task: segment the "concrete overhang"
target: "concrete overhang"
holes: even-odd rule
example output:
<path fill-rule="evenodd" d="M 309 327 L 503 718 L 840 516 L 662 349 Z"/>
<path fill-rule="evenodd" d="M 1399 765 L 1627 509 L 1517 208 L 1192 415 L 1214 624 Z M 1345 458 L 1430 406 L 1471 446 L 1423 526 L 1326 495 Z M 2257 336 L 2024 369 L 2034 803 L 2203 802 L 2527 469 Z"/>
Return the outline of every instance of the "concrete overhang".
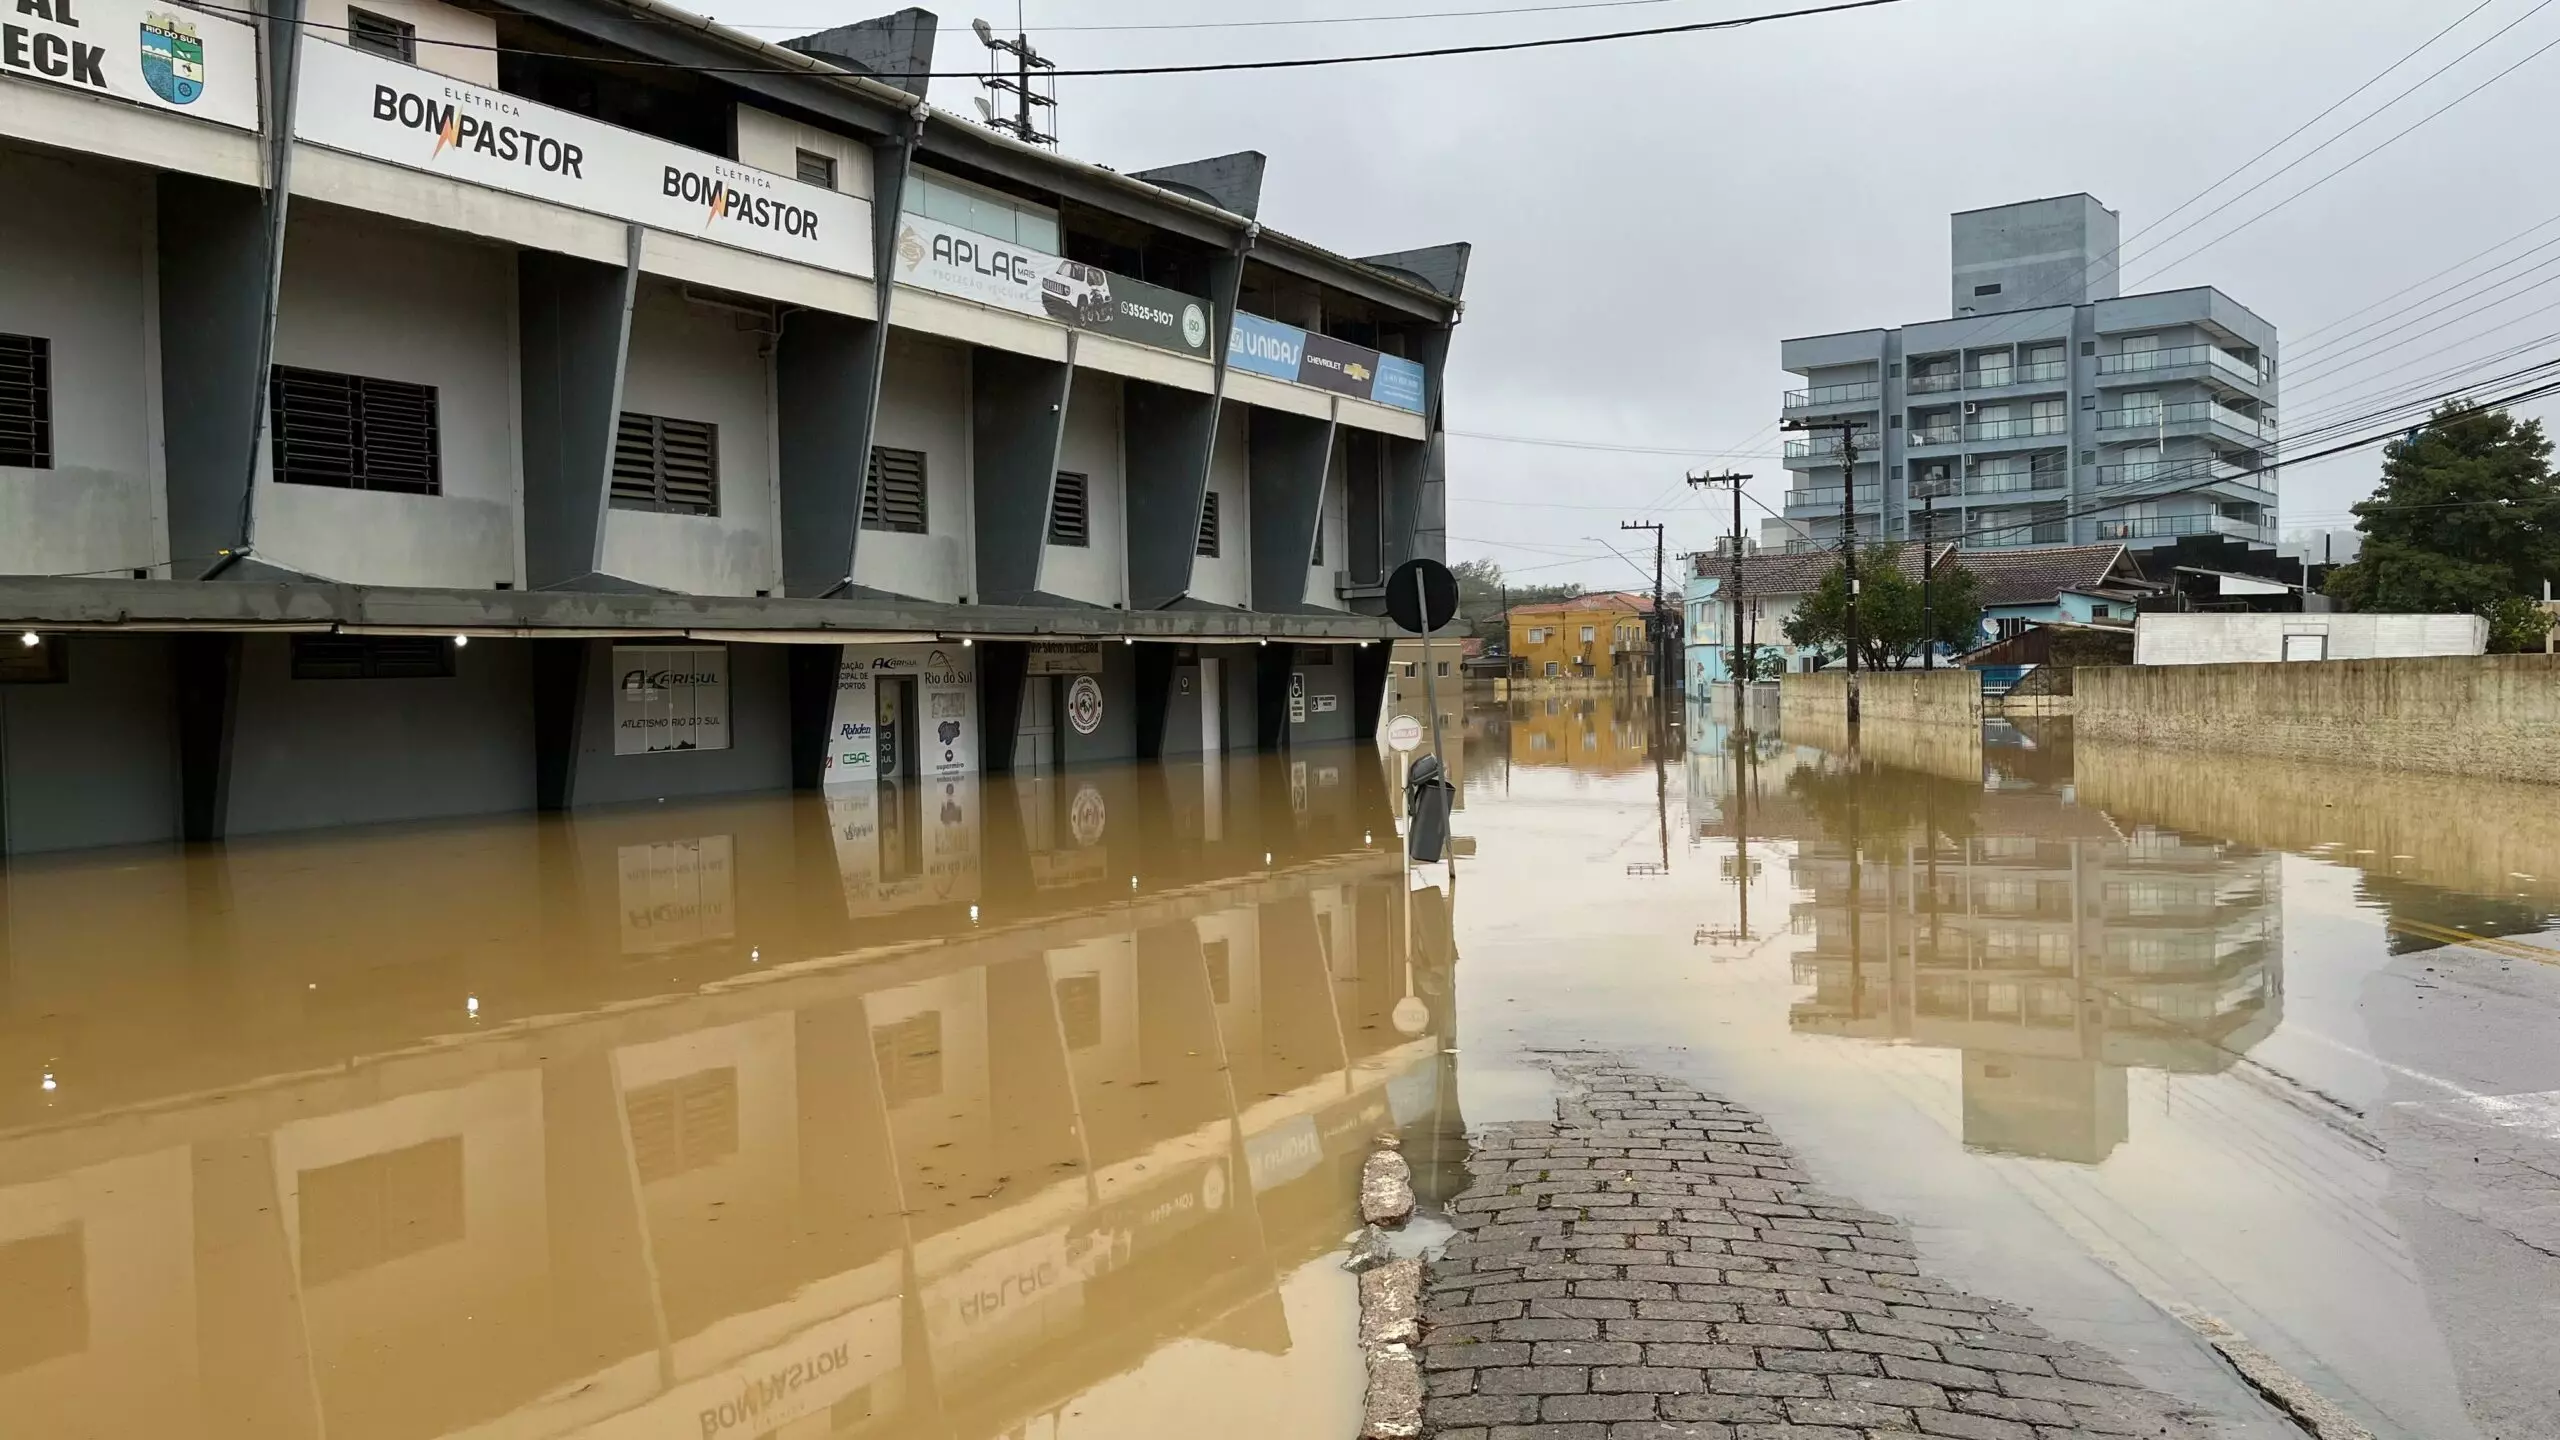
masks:
<path fill-rule="evenodd" d="M 379 587 L 310 581 L 266 582 L 179 581 L 0 576 L 0 629 L 63 632 L 137 632 L 450 634 L 512 638 L 683 637 L 751 643 L 886 643 L 910 640 L 1110 640 L 1235 644 L 1262 642 L 1355 643 L 1395 637 L 1391 622 L 1379 617 L 1337 612 L 1275 613 L 1214 609 L 1122 610 L 950 604 L 889 598 L 804 599 Z"/>

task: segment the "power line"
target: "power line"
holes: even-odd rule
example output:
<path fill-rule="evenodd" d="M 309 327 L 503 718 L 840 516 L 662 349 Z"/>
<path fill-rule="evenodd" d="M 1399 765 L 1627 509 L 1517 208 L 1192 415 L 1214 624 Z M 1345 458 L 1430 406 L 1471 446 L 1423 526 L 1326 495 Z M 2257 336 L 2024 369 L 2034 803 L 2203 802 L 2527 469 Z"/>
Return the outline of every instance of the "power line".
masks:
<path fill-rule="evenodd" d="M 1524 445 L 1580 450 L 1677 457 L 1697 456 L 1723 458 L 1766 458 L 1770 452 L 1671 446 L 1651 446 L 1556 437 L 1515 435 L 1451 429 L 1444 432 L 1452 437 Z"/>
<path fill-rule="evenodd" d="M 1829 4 L 1708 21 L 1591 34 L 1326 56 L 1160 65 L 1053 69 L 1047 73 L 1054 78 L 1097 78 L 1271 71 L 1520 52 L 1739 29 L 1770 22 L 1869 9 L 1902 3 L 1906 0 L 1838 0 Z M 774 64 L 723 66 L 590 54 L 575 57 L 586 63 L 626 68 L 671 70 L 697 74 L 776 74 L 787 68 Z M 881 81 L 982 80 L 980 72 L 855 72 L 812 58 L 806 73 L 866 78 Z M 530 48 L 421 38 L 417 44 L 445 49 L 559 58 L 555 52 Z M 237 7 L 203 4 L 196 8 L 255 22 L 270 22 L 273 17 Z M 297 19 L 291 22 L 301 28 L 347 33 L 349 26 Z"/>
<path fill-rule="evenodd" d="M 1676 3 L 1680 0 L 1581 0 L 1577 3 L 1544 4 L 1509 7 L 1431 11 L 1373 15 L 1266 18 L 1235 20 L 1105 24 L 1072 24 L 1031 27 L 1039 33 L 1111 33 L 1187 31 L 1330 26 L 1523 15 L 1656 6 Z M 740 29 L 782 31 L 810 28 L 805 26 L 733 26 Z M 967 33 L 969 26 L 940 26 L 945 33 Z"/>

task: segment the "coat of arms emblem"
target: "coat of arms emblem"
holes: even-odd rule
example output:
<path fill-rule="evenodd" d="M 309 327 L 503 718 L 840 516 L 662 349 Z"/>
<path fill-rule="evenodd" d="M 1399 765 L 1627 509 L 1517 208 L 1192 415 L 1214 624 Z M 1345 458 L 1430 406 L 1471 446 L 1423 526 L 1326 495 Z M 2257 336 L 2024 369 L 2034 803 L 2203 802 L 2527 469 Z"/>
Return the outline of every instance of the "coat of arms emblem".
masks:
<path fill-rule="evenodd" d="M 140 28 L 141 70 L 153 93 L 173 105 L 191 104 L 204 92 L 205 74 L 203 45 L 193 23 L 175 14 L 147 10 Z"/>

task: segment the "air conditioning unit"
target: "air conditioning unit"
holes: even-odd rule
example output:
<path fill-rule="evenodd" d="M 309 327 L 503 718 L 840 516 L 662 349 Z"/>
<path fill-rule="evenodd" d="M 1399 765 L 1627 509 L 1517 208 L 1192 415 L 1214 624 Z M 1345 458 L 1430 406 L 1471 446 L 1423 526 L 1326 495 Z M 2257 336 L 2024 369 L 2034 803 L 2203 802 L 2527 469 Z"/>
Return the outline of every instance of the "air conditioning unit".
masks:
<path fill-rule="evenodd" d="M 1969 418 L 1977 413 L 1980 402 L 1970 401 L 1963 402 L 1962 413 Z"/>

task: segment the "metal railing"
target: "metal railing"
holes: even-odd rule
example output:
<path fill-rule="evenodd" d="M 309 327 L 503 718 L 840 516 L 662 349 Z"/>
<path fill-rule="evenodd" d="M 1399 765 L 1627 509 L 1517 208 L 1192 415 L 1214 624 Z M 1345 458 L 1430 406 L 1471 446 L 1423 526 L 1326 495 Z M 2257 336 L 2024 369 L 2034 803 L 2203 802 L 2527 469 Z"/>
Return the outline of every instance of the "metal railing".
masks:
<path fill-rule="evenodd" d="M 2062 488 L 2066 482 L 2065 473 L 2058 469 L 2039 469 L 2034 471 L 1979 473 L 1967 477 L 1965 488 L 1967 494 L 2000 494 Z"/>
<path fill-rule="evenodd" d="M 1967 389 L 1992 389 L 2024 384 L 2059 382 L 2067 378 L 2068 361 L 2048 361 L 1994 368 L 1984 368 L 1971 372 L 1966 379 Z"/>
<path fill-rule="evenodd" d="M 2017 548 L 2026 546 L 2065 543 L 2068 539 L 2068 523 L 2062 520 L 2027 524 L 1990 527 L 1965 533 L 1961 543 L 1966 548 Z"/>
<path fill-rule="evenodd" d="M 1783 399 L 1783 408 L 1791 410 L 1808 408 L 1814 406 L 1877 399 L 1882 391 L 1878 382 L 1869 381 L 1785 391 Z"/>
<path fill-rule="evenodd" d="M 2189 514 L 2099 521 L 2096 536 L 2101 540 L 2125 540 L 2207 534 L 2257 535 L 2264 527 L 2256 523 L 2212 513 Z"/>
<path fill-rule="evenodd" d="M 1785 507 L 1791 509 L 1807 507 L 1837 509 L 1843 502 L 1843 486 L 1790 489 L 1785 494 Z M 1875 485 L 1856 486 L 1855 503 L 1860 509 L 1871 508 L 1880 503 L 1882 489 Z"/>
<path fill-rule="evenodd" d="M 1960 388 L 1963 381 L 1962 373 L 1954 368 L 1941 371 L 1912 373 L 1908 379 L 1906 389 L 1908 393 L 1919 394 L 1952 392 Z"/>
<path fill-rule="evenodd" d="M 2101 488 L 2156 482 L 2175 482 L 2197 484 L 2213 481 L 2234 481 L 2265 489 L 2265 476 L 2247 467 L 2220 461 L 2202 463 L 2192 460 L 2155 460 L 2130 462 L 2098 467 L 2096 484 Z"/>
<path fill-rule="evenodd" d="M 2104 376 L 2150 373 L 2161 370 L 2207 365 L 2243 382 L 2254 385 L 2264 383 L 2265 375 L 2262 365 L 2233 355 L 2217 346 L 2206 344 L 2145 351 L 2125 351 L 2097 357 L 2097 375 Z"/>
<path fill-rule="evenodd" d="M 2214 401 L 2193 401 L 2165 405 L 2098 412 L 2097 427 L 2100 431 L 2157 429 L 2170 425 L 2183 425 L 2207 422 L 2219 424 L 2255 438 L 2267 438 L 2269 423 Z"/>
<path fill-rule="evenodd" d="M 1841 445 L 1838 433 L 1834 433 L 1786 441 L 1783 450 L 1783 458 L 1792 460 L 1813 459 L 1838 463 Z M 1872 461 L 1880 452 L 1880 436 L 1872 428 L 1854 431 L 1856 454 L 1864 461 Z"/>
<path fill-rule="evenodd" d="M 1921 447 L 1957 444 L 1963 437 L 1962 428 L 1954 424 L 1925 427 L 1915 427 L 1906 432 L 1906 446 L 1911 447 Z"/>
<path fill-rule="evenodd" d="M 1967 422 L 1963 428 L 1964 438 L 1969 441 L 1989 441 L 2028 438 L 2064 434 L 2068 428 L 2068 416 L 2059 414 L 2006 420 Z"/>

